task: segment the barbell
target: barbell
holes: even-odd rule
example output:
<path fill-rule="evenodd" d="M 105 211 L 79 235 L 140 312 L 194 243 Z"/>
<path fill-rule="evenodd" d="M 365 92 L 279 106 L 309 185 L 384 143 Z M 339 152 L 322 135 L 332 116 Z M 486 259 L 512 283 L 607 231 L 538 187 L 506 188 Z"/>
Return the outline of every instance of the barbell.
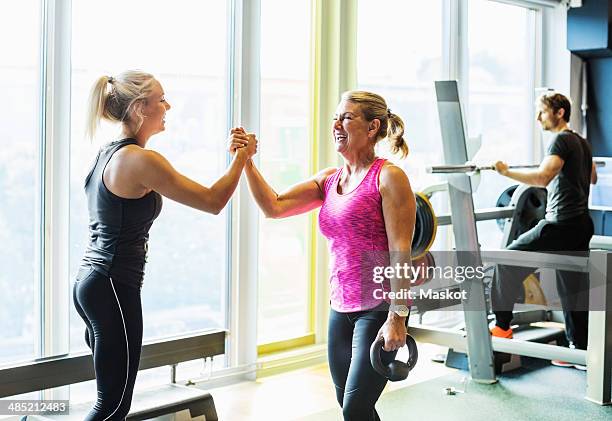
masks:
<path fill-rule="evenodd" d="M 417 209 L 415 229 L 412 245 L 412 259 L 420 259 L 425 256 L 435 239 L 437 228 L 437 220 L 432 206 L 426 195 L 422 193 L 415 193 Z M 463 165 L 446 165 L 432 166 L 427 168 L 427 173 L 438 174 L 449 174 L 468 173 L 477 174 L 481 171 L 490 170 L 495 170 L 495 165 L 479 166 L 471 163 L 467 163 Z M 513 186 L 502 193 L 498 201 L 497 206 L 507 206 L 517 186 Z M 513 169 L 520 168 L 539 168 L 538 164 L 526 164 L 524 165 L 511 165 L 507 168 Z M 545 196 L 544 200 L 534 193 L 530 195 L 534 197 L 533 202 L 545 203 Z M 606 167 L 606 161 L 594 161 L 596 167 Z M 538 216 L 541 212 L 540 207 L 530 203 L 532 207 L 537 208 L 533 214 Z M 497 221 L 499 227 L 503 230 L 505 220 L 499 218 Z"/>
<path fill-rule="evenodd" d="M 495 170 L 495 165 L 479 166 L 469 163 L 462 165 L 443 165 L 427 167 L 426 170 L 428 173 L 437 174 L 469 173 L 477 173 L 486 170 Z M 531 168 L 538 168 L 540 164 L 526 164 L 522 165 L 509 165 L 508 169 Z M 603 167 L 606 165 L 605 161 L 594 161 L 597 168 L 598 167 Z"/>

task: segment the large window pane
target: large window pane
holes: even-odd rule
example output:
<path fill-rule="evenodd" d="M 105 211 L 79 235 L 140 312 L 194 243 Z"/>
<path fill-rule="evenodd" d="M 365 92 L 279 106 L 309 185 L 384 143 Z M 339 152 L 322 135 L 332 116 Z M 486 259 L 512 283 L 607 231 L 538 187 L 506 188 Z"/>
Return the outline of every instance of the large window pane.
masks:
<path fill-rule="evenodd" d="M 40 105 L 41 2 L 37 0 L 24 0 L 6 5 L 0 16 L 0 89 L 3 99 L 0 103 L 0 211 L 0 307 L 0 364 L 18 360 L 30 359 L 37 356 L 35 337 L 38 330 L 38 317 L 40 313 L 35 307 L 38 302 L 35 298 L 36 284 L 38 278 L 37 255 L 39 222 L 40 186 L 38 178 L 40 162 L 39 149 L 39 136 L 41 116 Z"/>
<path fill-rule="evenodd" d="M 414 2 L 389 0 L 360 0 L 358 6 L 357 71 L 358 88 L 380 94 L 385 98 L 393 112 L 401 117 L 405 124 L 405 137 L 410 149 L 409 156 L 404 160 L 392 159 L 407 172 L 414 190 L 417 191 L 429 184 L 438 181 L 438 177 L 426 173 L 425 168 L 442 160 L 442 147 L 434 87 L 434 81 L 442 77 L 442 1 L 436 0 L 421 2 L 416 8 Z M 380 144 L 379 154 L 391 158 L 384 144 Z"/>
<path fill-rule="evenodd" d="M 261 168 L 271 185 L 280 191 L 310 175 L 309 159 L 311 146 L 309 131 L 309 90 L 310 0 L 262 0 L 261 9 L 261 127 L 260 160 Z M 310 282 L 309 247 L 309 215 L 304 215 L 283 220 L 260 219 L 259 254 L 259 298 L 258 343 L 267 343 L 304 335 L 309 329 L 309 288 Z"/>
<path fill-rule="evenodd" d="M 468 34 L 469 60 L 469 95 L 468 128 L 472 137 L 481 136 L 482 145 L 474 160 L 479 163 L 490 163 L 500 160 L 515 164 L 533 163 L 533 126 L 534 116 L 533 99 L 534 93 L 533 78 L 534 72 L 533 59 L 529 56 L 534 39 L 530 39 L 531 11 L 525 8 L 484 0 L 469 1 Z M 516 182 L 488 171 L 481 177 L 478 192 L 474 196 L 474 203 L 477 208 L 492 207 L 503 190 Z M 499 247 L 502 234 L 493 220 L 479 224 L 479 239 L 483 247 Z"/>
<path fill-rule="evenodd" d="M 434 81 L 442 78 L 442 22 L 442 1 L 438 0 L 420 3 L 416 9 L 413 2 L 399 2 L 392 0 L 360 0 L 358 12 L 357 65 L 358 88 L 382 95 L 393 112 L 401 117 L 405 124 L 405 139 L 409 147 L 409 155 L 404 160 L 390 154 L 387 141 L 380 142 L 376 150 L 379 155 L 390 159 L 407 173 L 413 190 L 418 193 L 428 186 L 442 181 L 441 177 L 426 173 L 426 167 L 443 163 L 443 151 L 438 118 Z M 447 234 L 450 230 L 438 229 L 433 249 L 447 250 L 451 247 L 450 238 Z M 433 196 L 432 201 L 437 213 L 448 212 L 446 193 L 440 193 Z M 379 25 L 372 22 L 386 22 L 382 33 Z"/>
<path fill-rule="evenodd" d="M 166 131 L 153 137 L 147 147 L 161 152 L 178 171 L 208 186 L 226 169 L 225 140 L 227 136 L 227 44 L 228 1 L 213 1 L 183 0 L 175 2 L 143 0 L 126 2 L 109 0 L 102 7 L 90 2 L 73 2 L 71 188 L 71 271 L 73 280 L 86 245 L 87 235 L 87 212 L 83 182 L 99 144 L 117 139 L 118 127 L 104 128 L 98 137 L 99 143 L 92 146 L 83 137 L 86 102 L 89 89 L 95 78 L 103 74 L 114 75 L 126 69 L 141 69 L 153 73 L 161 82 L 171 107 L 166 118 Z M 225 326 L 227 241 L 227 222 L 226 211 L 217 216 L 209 215 L 165 199 L 161 215 L 151 229 L 148 260 L 142 293 L 144 320 L 144 340 L 198 330 Z M 84 349 L 84 324 L 72 307 L 71 312 L 71 350 Z"/>

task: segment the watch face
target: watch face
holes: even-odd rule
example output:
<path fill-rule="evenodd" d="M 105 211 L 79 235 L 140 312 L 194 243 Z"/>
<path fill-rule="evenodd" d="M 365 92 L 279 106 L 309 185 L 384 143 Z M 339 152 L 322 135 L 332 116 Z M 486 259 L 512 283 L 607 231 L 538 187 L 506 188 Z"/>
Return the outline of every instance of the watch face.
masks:
<path fill-rule="evenodd" d="M 407 306 L 403 305 L 398 305 L 394 306 L 392 311 L 401 317 L 407 317 L 409 313 Z"/>

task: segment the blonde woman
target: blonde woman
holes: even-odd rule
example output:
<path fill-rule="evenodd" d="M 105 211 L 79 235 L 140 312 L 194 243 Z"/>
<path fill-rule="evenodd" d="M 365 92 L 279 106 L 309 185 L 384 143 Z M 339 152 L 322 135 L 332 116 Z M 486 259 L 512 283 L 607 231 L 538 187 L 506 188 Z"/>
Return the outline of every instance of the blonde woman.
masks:
<path fill-rule="evenodd" d="M 210 187 L 203 186 L 176 171 L 161 154 L 146 148 L 148 140 L 154 135 L 165 130 L 165 114 L 171 109 L 161 84 L 150 74 L 138 71 L 127 71 L 115 77 L 100 76 L 91 90 L 88 118 L 88 134 L 93 137 L 101 119 L 117 123 L 122 127 L 119 138 L 101 147 L 85 182 L 85 190 L 88 201 L 90 240 L 84 255 L 73 291 L 75 308 L 86 324 L 86 342 L 92 351 L 97 385 L 97 401 L 85 420 L 124 420 L 129 411 L 140 358 L 143 328 L 140 291 L 143 279 L 150 227 L 161 211 L 163 196 L 207 213 L 218 214 L 230 199 L 239 181 L 244 165 L 256 152 L 256 138 L 240 133 L 231 134 L 229 143 L 240 141 L 245 146 L 236 153 L 226 173 Z"/>
<path fill-rule="evenodd" d="M 410 264 L 411 245 L 415 222 L 416 205 L 409 181 L 404 171 L 376 155 L 375 144 L 386 137 L 391 143 L 392 151 L 406 156 L 408 148 L 403 138 L 404 125 L 400 117 L 390 111 L 381 95 L 361 91 L 351 91 L 344 94 L 338 106 L 331 129 L 336 149 L 344 161 L 341 168 L 329 168 L 279 194 L 270 187 L 252 161 L 248 161 L 245 170 L 252 195 L 266 216 L 272 218 L 283 218 L 307 212 L 320 207 L 319 224 L 321 232 L 328 239 L 331 258 L 330 287 L 331 291 L 328 345 L 328 359 L 338 402 L 342 408 L 344 420 L 380 420 L 374 407 L 388 379 L 375 372 L 370 364 L 369 351 L 372 342 L 382 335 L 385 341 L 383 360 L 386 364 L 393 359 L 397 350 L 406 343 L 407 300 L 384 300 L 374 291 L 381 286 L 374 282 L 372 276 L 374 265 Z M 409 288 L 408 280 L 393 278 L 381 285 L 386 292 Z M 234 133 L 245 133 L 240 129 L 234 129 Z M 237 143 L 247 144 L 240 139 Z"/>

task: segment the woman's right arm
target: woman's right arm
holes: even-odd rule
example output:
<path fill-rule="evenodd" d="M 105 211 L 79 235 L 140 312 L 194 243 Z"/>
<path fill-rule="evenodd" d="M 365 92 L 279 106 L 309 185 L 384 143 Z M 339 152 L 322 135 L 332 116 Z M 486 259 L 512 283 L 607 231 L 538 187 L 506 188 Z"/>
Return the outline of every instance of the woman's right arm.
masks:
<path fill-rule="evenodd" d="M 133 160 L 133 174 L 138 177 L 138 181 L 145 187 L 153 190 L 168 198 L 183 204 L 208 213 L 219 214 L 229 201 L 239 182 L 242 171 L 246 162 L 256 153 L 256 139 L 252 138 L 248 145 L 235 153 L 232 161 L 225 174 L 218 179 L 210 188 L 201 185 L 176 171 L 164 156 L 154 151 L 142 149 L 137 158 Z"/>
<path fill-rule="evenodd" d="M 337 170 L 334 168 L 328 168 L 321 171 L 309 179 L 292 186 L 280 194 L 276 193 L 272 187 L 268 184 L 253 162 L 250 158 L 245 167 L 245 171 L 249 187 L 254 198 L 260 208 L 267 218 L 283 218 L 304 213 L 321 206 L 324 199 L 324 185 L 325 179 Z"/>

